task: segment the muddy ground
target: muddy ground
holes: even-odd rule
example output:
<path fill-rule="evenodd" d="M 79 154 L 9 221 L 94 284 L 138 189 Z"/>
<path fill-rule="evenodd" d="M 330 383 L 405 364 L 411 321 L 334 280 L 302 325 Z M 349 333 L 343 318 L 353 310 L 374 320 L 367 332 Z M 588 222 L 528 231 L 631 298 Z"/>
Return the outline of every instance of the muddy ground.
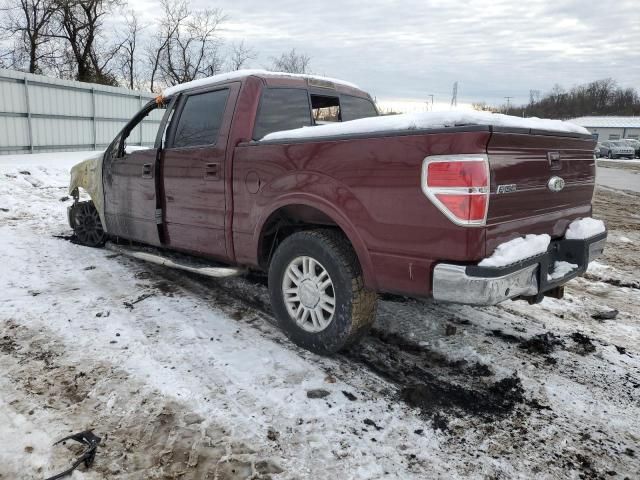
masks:
<path fill-rule="evenodd" d="M 219 281 L 155 267 L 101 250 L 86 249 L 68 243 L 63 214 L 50 221 L 41 221 L 52 212 L 11 206 L 1 219 L 0 238 L 6 255 L 0 309 L 0 479 L 43 478 L 65 468 L 79 451 L 77 445 L 50 446 L 59 437 L 88 428 L 103 438 L 93 466 L 80 468 L 73 478 L 97 479 L 436 478 L 640 478 L 640 289 L 637 273 L 640 262 L 640 196 L 599 188 L 595 197 L 594 216 L 607 220 L 611 238 L 604 257 L 583 277 L 569 283 L 565 300 L 546 299 L 540 306 L 515 301 L 487 309 L 448 305 L 388 295 L 382 296 L 375 328 L 361 344 L 334 358 L 322 358 L 292 346 L 274 324 L 263 277 L 254 275 L 232 280 Z M 55 174 L 48 172 L 22 186 L 25 200 L 40 198 L 43 205 L 63 195 Z M 0 174 L 12 185 L 27 176 L 10 170 Z"/>

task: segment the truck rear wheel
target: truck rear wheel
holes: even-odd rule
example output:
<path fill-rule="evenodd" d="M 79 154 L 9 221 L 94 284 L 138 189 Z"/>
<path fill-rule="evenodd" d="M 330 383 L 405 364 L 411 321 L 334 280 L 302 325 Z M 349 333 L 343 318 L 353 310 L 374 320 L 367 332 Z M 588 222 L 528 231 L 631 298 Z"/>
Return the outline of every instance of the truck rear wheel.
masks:
<path fill-rule="evenodd" d="M 269 267 L 269 291 L 274 312 L 281 327 L 292 341 L 298 345 L 319 354 L 332 354 L 358 341 L 370 328 L 375 318 L 377 295 L 364 287 L 362 272 L 356 254 L 347 240 L 340 232 L 331 230 L 312 230 L 295 233 L 285 239 L 276 250 Z"/>
<path fill-rule="evenodd" d="M 92 201 L 84 201 L 82 202 L 76 202 L 71 208 L 70 214 L 74 232 L 75 239 L 79 244 L 92 247 L 101 247 L 105 244 L 107 237 L 102 225 L 100 217 L 96 208 Z"/>

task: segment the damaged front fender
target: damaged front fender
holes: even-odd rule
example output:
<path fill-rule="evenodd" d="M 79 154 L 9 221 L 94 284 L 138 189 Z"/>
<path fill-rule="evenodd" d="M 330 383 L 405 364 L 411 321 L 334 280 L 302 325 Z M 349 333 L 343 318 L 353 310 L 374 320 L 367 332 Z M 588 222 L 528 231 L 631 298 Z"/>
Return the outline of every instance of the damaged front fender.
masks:
<path fill-rule="evenodd" d="M 69 188 L 69 194 L 73 196 L 76 200 L 79 198 L 79 189 L 81 188 L 87 192 L 94 204 L 100 217 L 103 227 L 106 231 L 106 223 L 104 213 L 104 194 L 102 178 L 102 166 L 104 153 L 101 152 L 73 166 L 71 170 L 71 176 Z"/>

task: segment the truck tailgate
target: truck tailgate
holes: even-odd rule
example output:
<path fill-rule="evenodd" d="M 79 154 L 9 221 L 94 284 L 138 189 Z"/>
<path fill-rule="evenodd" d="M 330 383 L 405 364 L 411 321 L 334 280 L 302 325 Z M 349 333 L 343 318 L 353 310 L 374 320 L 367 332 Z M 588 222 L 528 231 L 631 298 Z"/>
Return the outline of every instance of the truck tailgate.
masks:
<path fill-rule="evenodd" d="M 528 233 L 547 233 L 554 237 L 562 236 L 569 222 L 578 217 L 591 216 L 591 203 L 595 182 L 594 140 L 585 136 L 566 136 L 524 131 L 494 129 L 487 147 L 491 175 L 490 198 L 487 216 L 486 254 L 490 255 L 498 244 Z M 557 192 L 548 187 L 551 177 L 560 177 L 564 182 L 564 187 Z"/>

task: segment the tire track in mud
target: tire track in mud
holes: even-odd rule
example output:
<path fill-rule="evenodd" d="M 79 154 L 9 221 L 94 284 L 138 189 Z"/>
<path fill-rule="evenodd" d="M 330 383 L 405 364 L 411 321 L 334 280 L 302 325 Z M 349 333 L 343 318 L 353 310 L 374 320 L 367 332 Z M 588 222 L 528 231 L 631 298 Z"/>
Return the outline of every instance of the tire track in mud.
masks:
<path fill-rule="evenodd" d="M 398 334 L 374 328 L 361 342 L 335 357 L 321 362 L 329 375 L 336 375 L 336 360 L 341 374 L 350 377 L 360 375 L 362 367 L 395 388 L 395 392 L 388 393 L 394 401 L 401 401 L 410 407 L 419 409 L 425 416 L 433 419 L 435 426 L 443 427 L 442 414 L 448 412 L 458 415 L 478 415 L 487 421 L 507 415 L 518 405 L 531 404 L 525 398 L 520 379 L 515 375 L 492 382 L 493 372 L 488 365 L 477 362 L 471 363 L 465 360 L 452 361 L 442 354 L 407 339 Z M 217 280 L 177 271 L 152 267 L 154 275 L 164 278 L 160 283 L 169 282 L 209 301 L 211 305 L 224 311 L 234 319 L 249 324 L 271 340 L 304 356 L 314 355 L 288 343 L 283 332 L 277 329 L 277 322 L 272 313 L 266 288 L 266 278 L 259 275 L 250 275 L 237 279 Z M 257 316 L 272 325 L 267 326 L 255 321 Z M 407 299 L 397 298 L 394 302 L 406 303 Z"/>

